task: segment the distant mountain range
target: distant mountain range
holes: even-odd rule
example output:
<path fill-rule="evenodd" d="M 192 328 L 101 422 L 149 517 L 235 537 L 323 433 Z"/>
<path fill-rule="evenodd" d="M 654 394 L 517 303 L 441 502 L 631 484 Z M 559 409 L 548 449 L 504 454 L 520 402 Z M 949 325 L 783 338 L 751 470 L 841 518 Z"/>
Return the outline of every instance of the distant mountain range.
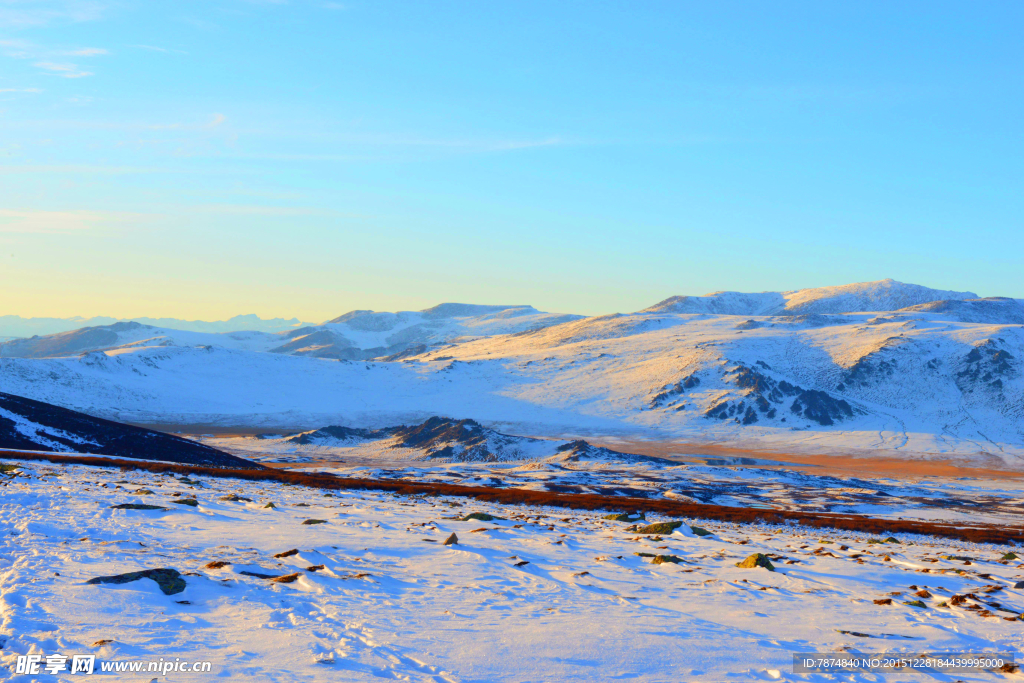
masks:
<path fill-rule="evenodd" d="M 216 346 L 235 349 L 320 358 L 355 360 L 382 358 L 394 359 L 423 352 L 430 347 L 460 339 L 524 332 L 582 318 L 583 316 L 545 313 L 528 306 L 494 306 L 459 304 L 442 304 L 422 311 L 390 313 L 359 310 L 347 313 L 321 325 L 309 325 L 282 332 L 239 331 L 218 333 L 189 331 L 140 323 L 135 321 L 80 328 L 55 334 L 11 340 L 0 344 L 0 358 L 41 358 L 69 356 L 87 352 L 135 345 L 158 346 Z"/>
<path fill-rule="evenodd" d="M 898 452 L 968 454 L 1024 468 L 1024 305 L 1021 301 L 884 281 L 759 295 L 723 292 L 697 297 L 674 297 L 635 313 L 590 317 L 545 313 L 528 306 L 478 306 L 447 304 L 416 312 L 353 311 L 325 323 L 282 332 L 190 333 L 130 321 L 0 344 L 0 390 L 99 415 L 138 423 L 239 425 L 305 430 L 325 426 L 376 428 L 418 423 L 435 414 L 467 419 L 503 433 L 563 437 L 592 434 L 699 440 L 744 447 L 825 450 L 871 449 Z"/>
<path fill-rule="evenodd" d="M 189 321 L 172 318 L 154 318 L 142 317 L 129 319 L 100 316 L 89 318 L 76 317 L 66 318 L 51 318 L 43 317 L 25 318 L 14 315 L 0 315 L 0 338 L 12 338 L 48 335 L 80 329 L 84 327 L 108 326 L 115 323 L 132 321 L 151 326 L 187 331 L 218 333 L 240 331 L 248 331 L 279 332 L 310 324 L 301 322 L 297 319 L 262 319 L 253 314 L 235 316 L 225 321 Z"/>

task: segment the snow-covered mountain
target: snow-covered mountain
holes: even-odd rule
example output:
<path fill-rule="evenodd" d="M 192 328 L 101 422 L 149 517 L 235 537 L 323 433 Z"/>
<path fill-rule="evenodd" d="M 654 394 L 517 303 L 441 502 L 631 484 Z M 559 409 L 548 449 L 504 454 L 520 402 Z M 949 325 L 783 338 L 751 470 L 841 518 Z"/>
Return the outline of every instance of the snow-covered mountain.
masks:
<path fill-rule="evenodd" d="M 565 319 L 526 308 L 468 309 L 406 313 L 353 312 L 318 327 L 347 341 L 282 349 L 280 341 L 300 340 L 302 335 L 147 337 L 152 330 L 126 330 L 139 339 L 109 349 L 56 358 L 0 358 L 0 389 L 109 417 L 143 423 L 212 424 L 306 430 L 328 425 L 367 429 L 417 423 L 437 414 L 472 420 L 507 433 L 566 438 L 589 434 L 717 442 L 751 448 L 850 452 L 862 448 L 894 452 L 977 455 L 1017 467 L 1024 462 L 1024 333 L 1017 300 L 990 299 L 886 282 L 783 294 L 778 314 L 687 312 L 655 307 L 634 314 Z M 377 361 L 336 362 L 343 349 L 375 350 Z"/>
<path fill-rule="evenodd" d="M 122 349 L 140 344 L 148 346 L 208 346 L 322 358 L 357 360 L 421 353 L 434 346 L 466 338 L 523 332 L 582 318 L 583 316 L 545 313 L 528 306 L 480 306 L 464 304 L 442 304 L 423 311 L 390 313 L 361 310 L 347 313 L 321 325 L 307 326 L 276 334 L 256 331 L 244 331 L 216 333 L 187 331 L 144 324 L 134 321 L 85 328 L 44 336 L 13 340 L 0 344 L 0 358 L 44 358 L 70 356 L 93 351 Z"/>
<path fill-rule="evenodd" d="M 937 290 L 917 285 L 901 283 L 890 279 L 880 281 L 782 292 L 768 292 L 753 294 L 726 291 L 697 296 L 673 296 L 645 310 L 656 313 L 698 313 L 728 315 L 780 315 L 829 314 L 894 310 L 941 300 L 978 299 L 975 293 Z"/>
<path fill-rule="evenodd" d="M 544 313 L 530 306 L 492 306 L 446 303 L 422 311 L 393 313 L 364 310 L 352 311 L 318 326 L 301 328 L 286 334 L 287 342 L 270 350 L 277 353 L 325 358 L 359 360 L 386 357 L 394 360 L 426 351 L 428 346 L 452 342 L 464 338 L 520 333 L 583 318 L 579 315 Z"/>
<path fill-rule="evenodd" d="M 225 453 L 207 445 L 177 436 L 142 428 L 101 419 L 67 409 L 9 394 L 0 393 L 0 449 L 35 451 L 83 453 L 217 467 L 254 468 L 258 466 L 251 462 Z"/>

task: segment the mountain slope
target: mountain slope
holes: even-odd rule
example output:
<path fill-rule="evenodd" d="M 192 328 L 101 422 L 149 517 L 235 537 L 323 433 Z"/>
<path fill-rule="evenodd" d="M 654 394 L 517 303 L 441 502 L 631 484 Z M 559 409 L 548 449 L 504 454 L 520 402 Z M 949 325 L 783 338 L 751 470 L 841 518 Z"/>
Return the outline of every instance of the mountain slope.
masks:
<path fill-rule="evenodd" d="M 101 419 L 48 404 L 0 392 L 0 449 L 82 453 L 173 462 L 216 467 L 249 468 L 259 467 L 253 463 L 191 440 L 142 428 Z"/>
<path fill-rule="evenodd" d="M 464 304 L 442 304 L 420 312 L 389 313 L 368 311 L 353 311 L 322 325 L 300 327 L 276 334 L 254 331 L 213 333 L 188 331 L 143 324 L 132 321 L 89 327 L 45 336 L 11 340 L 0 344 L 0 358 L 46 358 L 70 356 L 99 350 L 114 351 L 122 347 L 147 346 L 209 346 L 292 355 L 343 360 L 365 360 L 398 354 L 413 355 L 426 351 L 428 347 L 451 342 L 462 338 L 497 335 L 533 330 L 581 318 L 581 316 L 545 313 L 528 306 L 480 306 Z"/>
<path fill-rule="evenodd" d="M 880 281 L 782 292 L 768 292 L 756 294 L 747 294 L 736 292 L 718 292 L 697 297 L 689 296 L 674 296 L 644 310 L 653 313 L 695 313 L 731 315 L 774 315 L 827 314 L 879 311 L 890 311 L 940 300 L 978 299 L 977 294 L 933 289 L 888 279 Z"/>
<path fill-rule="evenodd" d="M 444 345 L 410 342 L 405 352 L 360 362 L 340 362 L 301 354 L 267 353 L 266 341 L 226 344 L 154 344 L 151 340 L 65 358 L 0 359 L 0 386 L 7 391 L 116 419 L 153 423 L 241 425 L 301 431 L 328 425 L 372 429 L 418 423 L 434 415 L 448 415 L 508 434 L 532 434 L 566 439 L 589 434 L 702 441 L 751 448 L 850 452 L 861 450 L 971 456 L 992 465 L 1024 466 L 1024 328 L 1016 316 L 1018 301 L 999 299 L 947 298 L 886 312 L 715 315 L 653 311 L 578 319 L 531 329 L 540 314 L 516 308 L 485 312 L 474 318 L 442 318 L 437 329 L 421 314 L 355 312 L 322 328 L 347 330 L 343 337 L 358 350 L 412 330 L 440 335 L 459 334 Z M 791 297 L 795 307 L 820 301 L 825 311 L 862 304 L 867 296 L 896 305 L 940 291 L 886 286 L 833 288 L 830 295 Z M 462 334 L 471 329 L 500 330 L 511 321 L 514 334 Z"/>

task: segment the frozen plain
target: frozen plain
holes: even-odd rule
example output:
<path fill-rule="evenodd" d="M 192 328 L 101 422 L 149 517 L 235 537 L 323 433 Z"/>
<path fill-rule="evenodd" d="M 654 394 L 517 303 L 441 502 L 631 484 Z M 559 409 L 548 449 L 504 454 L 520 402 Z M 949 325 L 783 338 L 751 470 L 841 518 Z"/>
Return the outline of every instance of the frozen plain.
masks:
<path fill-rule="evenodd" d="M 1024 576 L 1018 561 L 1000 560 L 1010 548 L 917 536 L 879 544 L 864 534 L 686 520 L 713 533 L 700 538 L 685 525 L 671 535 L 639 535 L 597 513 L 481 504 L 466 498 L 430 498 L 371 492 L 332 492 L 275 483 L 167 475 L 26 461 L 2 489 L 0 599 L 3 616 L 3 665 L 13 665 L 15 653 L 95 653 L 101 661 L 171 658 L 212 661 L 213 674 L 177 674 L 173 680 L 349 681 L 396 680 L 421 681 L 826 681 L 989 681 L 1016 673 L 793 674 L 792 652 L 887 653 L 1020 651 L 1024 594 L 1013 585 Z M 166 596 L 150 578 L 119 585 L 88 585 L 90 578 L 159 567 L 176 569 L 185 581 L 185 591 Z M 737 562 L 758 551 L 769 556 L 776 570 L 736 568 Z M 489 513 L 506 519 L 459 521 L 469 512 Z M 248 575 L 244 571 L 274 576 L 298 575 L 288 584 Z M 145 503 L 165 510 L 111 509 L 122 503 Z M 639 553 L 674 556 L 680 561 L 657 564 Z M 171 503 L 194 495 L 196 507 Z M 458 545 L 442 545 L 451 532 L 458 534 Z"/>

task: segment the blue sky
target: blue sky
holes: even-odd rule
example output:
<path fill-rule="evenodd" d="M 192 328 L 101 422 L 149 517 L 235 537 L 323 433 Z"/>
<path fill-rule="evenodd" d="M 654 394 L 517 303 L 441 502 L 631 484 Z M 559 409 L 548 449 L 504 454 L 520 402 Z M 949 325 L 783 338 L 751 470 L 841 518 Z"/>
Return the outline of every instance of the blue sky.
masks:
<path fill-rule="evenodd" d="M 637 310 L 672 294 L 792 289 L 889 278 L 936 287 L 1024 298 L 1023 3 L 364 2 L 208 0 L 0 0 L 0 314 L 162 316 L 214 319 L 246 312 L 319 321 L 355 308 L 416 310 L 442 301 L 530 304 L 546 310 L 597 313 Z"/>

